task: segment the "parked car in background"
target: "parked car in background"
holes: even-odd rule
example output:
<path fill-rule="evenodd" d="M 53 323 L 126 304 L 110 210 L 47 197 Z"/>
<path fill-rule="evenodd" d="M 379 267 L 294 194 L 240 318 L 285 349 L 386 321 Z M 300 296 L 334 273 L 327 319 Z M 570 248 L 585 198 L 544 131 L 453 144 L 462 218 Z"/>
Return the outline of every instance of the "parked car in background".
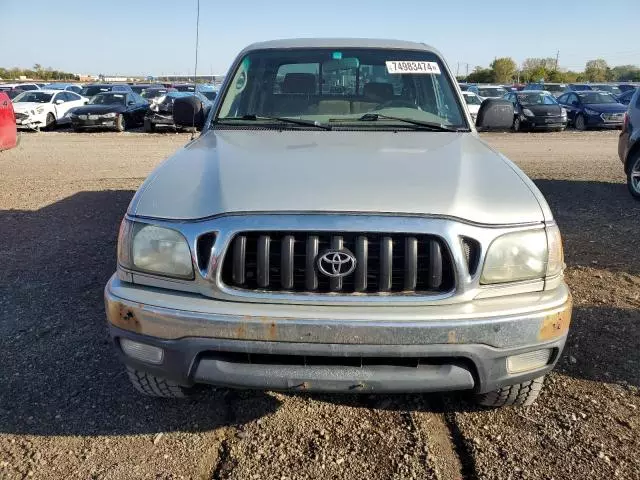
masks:
<path fill-rule="evenodd" d="M 471 85 L 467 90 L 477 94 L 481 99 L 492 98 L 500 98 L 504 96 L 507 92 L 505 88 L 499 85 Z"/>
<path fill-rule="evenodd" d="M 627 90 L 620 94 L 617 98 L 618 102 L 624 105 L 629 105 L 630 102 L 636 90 L 637 89 L 633 89 L 631 90 Z"/>
<path fill-rule="evenodd" d="M 519 92 L 512 92 L 505 95 L 505 99 L 511 101 L 514 106 L 514 116 L 513 131 L 518 131 L 539 129 L 561 131 L 565 129 L 567 125 L 567 112 L 565 108 L 561 107 L 555 97 L 546 91 L 530 91 L 524 90 Z"/>
<path fill-rule="evenodd" d="M 36 130 L 43 128 L 50 129 L 55 127 L 58 120 L 63 118 L 70 109 L 81 106 L 87 103 L 87 99 L 73 92 L 56 90 L 35 90 L 24 92 L 13 99 L 17 126 Z"/>
<path fill-rule="evenodd" d="M 24 92 L 25 91 L 19 88 L 2 88 L 2 86 L 0 86 L 0 92 L 2 92 L 6 93 L 10 100 L 13 100 L 15 97 Z"/>
<path fill-rule="evenodd" d="M 85 86 L 79 94 L 85 97 L 90 98 L 100 93 L 111 92 L 133 92 L 131 86 L 124 84 L 91 84 Z"/>
<path fill-rule="evenodd" d="M 634 92 L 629 104 L 618 143 L 618 151 L 619 157 L 624 166 L 624 171 L 627 177 L 627 184 L 629 192 L 635 199 L 640 200 L 640 88 L 637 88 Z"/>
<path fill-rule="evenodd" d="M 610 84 L 589 84 L 593 91 L 594 90 L 601 91 L 605 91 L 612 94 L 614 97 L 618 98 L 622 93 L 621 89 L 616 85 Z"/>
<path fill-rule="evenodd" d="M 474 123 L 475 123 L 479 109 L 482 103 L 482 99 L 476 94 L 470 91 L 463 91 L 462 94 L 471 117 Z"/>
<path fill-rule="evenodd" d="M 132 126 L 138 126 L 143 124 L 145 114 L 149 106 L 148 101 L 134 92 L 120 91 L 112 91 L 96 94 L 87 105 L 73 110 L 70 114 L 70 118 L 74 132 L 89 128 L 113 128 L 121 132 Z"/>
<path fill-rule="evenodd" d="M 588 91 L 593 90 L 589 84 L 574 84 L 572 83 L 567 85 L 567 89 L 573 91 Z"/>
<path fill-rule="evenodd" d="M 39 90 L 41 88 L 38 84 L 34 83 L 10 83 L 6 84 L 0 84 L 0 90 L 4 90 L 19 89 L 23 91 Z"/>
<path fill-rule="evenodd" d="M 215 99 L 218 93 L 218 89 L 212 85 L 206 84 L 204 85 L 198 85 L 198 87 L 197 91 L 201 94 L 205 96 L 209 101 L 213 102 Z"/>
<path fill-rule="evenodd" d="M 13 105 L 6 92 L 0 90 L 0 151 L 7 150 L 16 147 L 18 143 L 18 139 L 15 116 L 14 114 Z"/>
<path fill-rule="evenodd" d="M 142 92 L 141 96 L 150 102 L 154 99 L 165 95 L 170 92 L 176 92 L 177 90 L 173 88 L 169 87 L 170 88 L 159 86 L 161 87 L 156 86 L 149 88 Z"/>
<path fill-rule="evenodd" d="M 548 83 L 533 83 L 527 84 L 524 90 L 532 91 L 533 90 L 538 90 L 547 91 L 555 97 L 559 96 L 567 91 L 567 84 L 561 83 Z"/>
<path fill-rule="evenodd" d="M 563 94 L 558 99 L 559 104 L 566 108 L 569 121 L 577 130 L 584 130 L 588 128 L 618 128 L 622 127 L 624 119 L 624 114 L 627 107 L 619 102 L 613 95 L 607 92 L 597 91 L 575 91 Z"/>
<path fill-rule="evenodd" d="M 172 85 L 172 88 L 176 89 L 177 91 L 184 92 L 194 92 L 195 90 L 195 84 L 191 83 L 177 83 Z"/>
<path fill-rule="evenodd" d="M 154 132 L 158 126 L 171 127 L 175 127 L 175 123 L 173 117 L 173 107 L 176 99 L 195 96 L 202 102 L 202 107 L 206 116 L 211 108 L 212 102 L 206 96 L 199 92 L 188 92 L 174 91 L 153 99 L 145 116 L 144 121 L 144 132 Z"/>
<path fill-rule="evenodd" d="M 62 90 L 71 91 L 77 94 L 81 93 L 83 87 L 81 85 L 70 83 L 52 83 L 45 85 L 44 89 L 53 90 Z"/>
<path fill-rule="evenodd" d="M 638 86 L 637 84 L 625 83 L 621 83 L 617 85 L 619 86 L 618 87 L 623 93 L 627 91 L 635 91 L 636 88 L 638 88 Z"/>
<path fill-rule="evenodd" d="M 156 84 L 132 84 L 134 85 L 130 85 L 132 91 L 141 95 L 143 93 L 148 89 L 151 88 L 158 87 L 158 85 Z"/>
<path fill-rule="evenodd" d="M 469 84 L 464 82 L 458 83 L 458 84 L 461 91 L 467 91 L 469 87 Z"/>

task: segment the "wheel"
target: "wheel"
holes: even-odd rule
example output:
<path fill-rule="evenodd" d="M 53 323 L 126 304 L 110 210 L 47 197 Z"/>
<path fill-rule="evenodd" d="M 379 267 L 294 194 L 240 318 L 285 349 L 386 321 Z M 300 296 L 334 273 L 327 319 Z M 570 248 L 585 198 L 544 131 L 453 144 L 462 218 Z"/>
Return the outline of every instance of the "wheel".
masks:
<path fill-rule="evenodd" d="M 46 119 L 44 129 L 47 130 L 53 130 L 56 124 L 56 119 L 53 113 L 48 113 L 46 117 Z"/>
<path fill-rule="evenodd" d="M 640 152 L 635 152 L 635 153 L 629 164 L 630 166 L 627 172 L 627 183 L 628 189 L 630 193 L 636 200 L 640 200 Z"/>
<path fill-rule="evenodd" d="M 169 380 L 136 370 L 130 367 L 126 367 L 129 379 L 136 390 L 143 395 L 154 397 L 169 398 L 186 398 L 189 394 L 189 389 L 181 386 Z"/>
<path fill-rule="evenodd" d="M 575 122 L 575 128 L 580 131 L 582 131 L 586 130 L 586 126 L 584 117 L 581 114 L 576 117 Z"/>
<path fill-rule="evenodd" d="M 125 116 L 124 114 L 119 114 L 119 115 L 116 120 L 116 130 L 119 132 L 124 132 L 127 128 Z"/>
<path fill-rule="evenodd" d="M 153 133 L 155 130 L 155 124 L 152 123 L 149 119 L 145 118 L 144 121 L 144 132 L 149 133 Z"/>
<path fill-rule="evenodd" d="M 519 132 L 522 130 L 522 126 L 521 121 L 519 117 L 515 117 L 512 129 L 513 129 L 514 132 Z"/>
<path fill-rule="evenodd" d="M 530 381 L 504 387 L 498 389 L 494 391 L 476 396 L 476 402 L 482 406 L 491 407 L 499 407 L 512 405 L 523 406 L 528 406 L 533 404 L 537 398 L 543 386 L 544 376 L 541 376 Z"/>

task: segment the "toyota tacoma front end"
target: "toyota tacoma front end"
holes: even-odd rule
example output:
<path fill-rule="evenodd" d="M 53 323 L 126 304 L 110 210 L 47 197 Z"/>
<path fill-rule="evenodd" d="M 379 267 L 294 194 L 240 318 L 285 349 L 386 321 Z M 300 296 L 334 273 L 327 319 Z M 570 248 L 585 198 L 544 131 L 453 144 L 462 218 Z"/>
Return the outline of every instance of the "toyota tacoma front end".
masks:
<path fill-rule="evenodd" d="M 571 296 L 562 276 L 564 266 L 560 233 L 547 204 L 535 185 L 511 162 L 479 139 L 449 70 L 438 52 L 423 44 L 377 40 L 304 40 L 264 42 L 244 49 L 234 63 L 201 136 L 159 166 L 135 194 L 120 228 L 117 271 L 104 289 L 110 334 L 135 386 L 145 394 L 170 397 L 185 395 L 194 384 L 204 383 L 234 387 L 303 391 L 392 392 L 472 391 L 483 405 L 527 404 L 535 401 L 545 374 L 555 366 L 565 342 L 571 316 Z M 490 100 L 478 114 L 478 125 L 504 127 L 512 122 L 512 107 Z"/>

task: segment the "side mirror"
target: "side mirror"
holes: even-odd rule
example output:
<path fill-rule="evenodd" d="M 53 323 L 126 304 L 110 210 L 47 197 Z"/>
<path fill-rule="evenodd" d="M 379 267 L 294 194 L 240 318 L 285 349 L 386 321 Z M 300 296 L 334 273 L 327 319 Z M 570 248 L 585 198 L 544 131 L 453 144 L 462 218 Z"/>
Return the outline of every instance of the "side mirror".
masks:
<path fill-rule="evenodd" d="M 507 130 L 512 127 L 514 119 L 514 105 L 509 100 L 495 99 L 485 99 L 481 105 L 477 115 L 476 126 L 479 131 Z"/>
<path fill-rule="evenodd" d="M 134 105 L 137 103 L 133 100 L 129 100 L 127 103 L 127 105 Z"/>
<path fill-rule="evenodd" d="M 60 104 L 64 103 L 64 100 L 60 99 L 56 100 L 55 103 L 59 105 Z"/>
<path fill-rule="evenodd" d="M 185 97 L 180 97 L 175 99 L 173 105 L 173 116 L 174 122 L 177 126 L 202 128 L 205 120 L 205 115 L 202 103 L 202 101 L 195 96 L 187 96 Z"/>

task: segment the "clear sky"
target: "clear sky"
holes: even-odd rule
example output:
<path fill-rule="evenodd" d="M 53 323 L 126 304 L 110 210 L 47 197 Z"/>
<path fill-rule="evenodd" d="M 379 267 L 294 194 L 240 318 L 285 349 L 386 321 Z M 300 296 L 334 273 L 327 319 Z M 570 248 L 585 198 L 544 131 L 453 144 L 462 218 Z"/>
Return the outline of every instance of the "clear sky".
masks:
<path fill-rule="evenodd" d="M 254 41 L 292 37 L 368 37 L 393 38 L 425 42 L 439 49 L 454 71 L 459 68 L 461 74 L 477 65 L 487 66 L 495 56 L 511 56 L 519 63 L 527 57 L 554 57 L 559 49 L 561 67 L 582 70 L 587 59 L 602 57 L 612 66 L 623 64 L 640 64 L 640 45 L 638 41 L 638 0 L 610 0 L 606 2 L 551 0 L 524 1 L 410 0 L 313 0 L 201 0 L 199 65 L 198 74 L 223 74 L 240 49 Z M 75 73 L 122 75 L 156 75 L 194 72 L 196 0 L 0 0 L 0 67 L 31 67 L 36 63 Z"/>

